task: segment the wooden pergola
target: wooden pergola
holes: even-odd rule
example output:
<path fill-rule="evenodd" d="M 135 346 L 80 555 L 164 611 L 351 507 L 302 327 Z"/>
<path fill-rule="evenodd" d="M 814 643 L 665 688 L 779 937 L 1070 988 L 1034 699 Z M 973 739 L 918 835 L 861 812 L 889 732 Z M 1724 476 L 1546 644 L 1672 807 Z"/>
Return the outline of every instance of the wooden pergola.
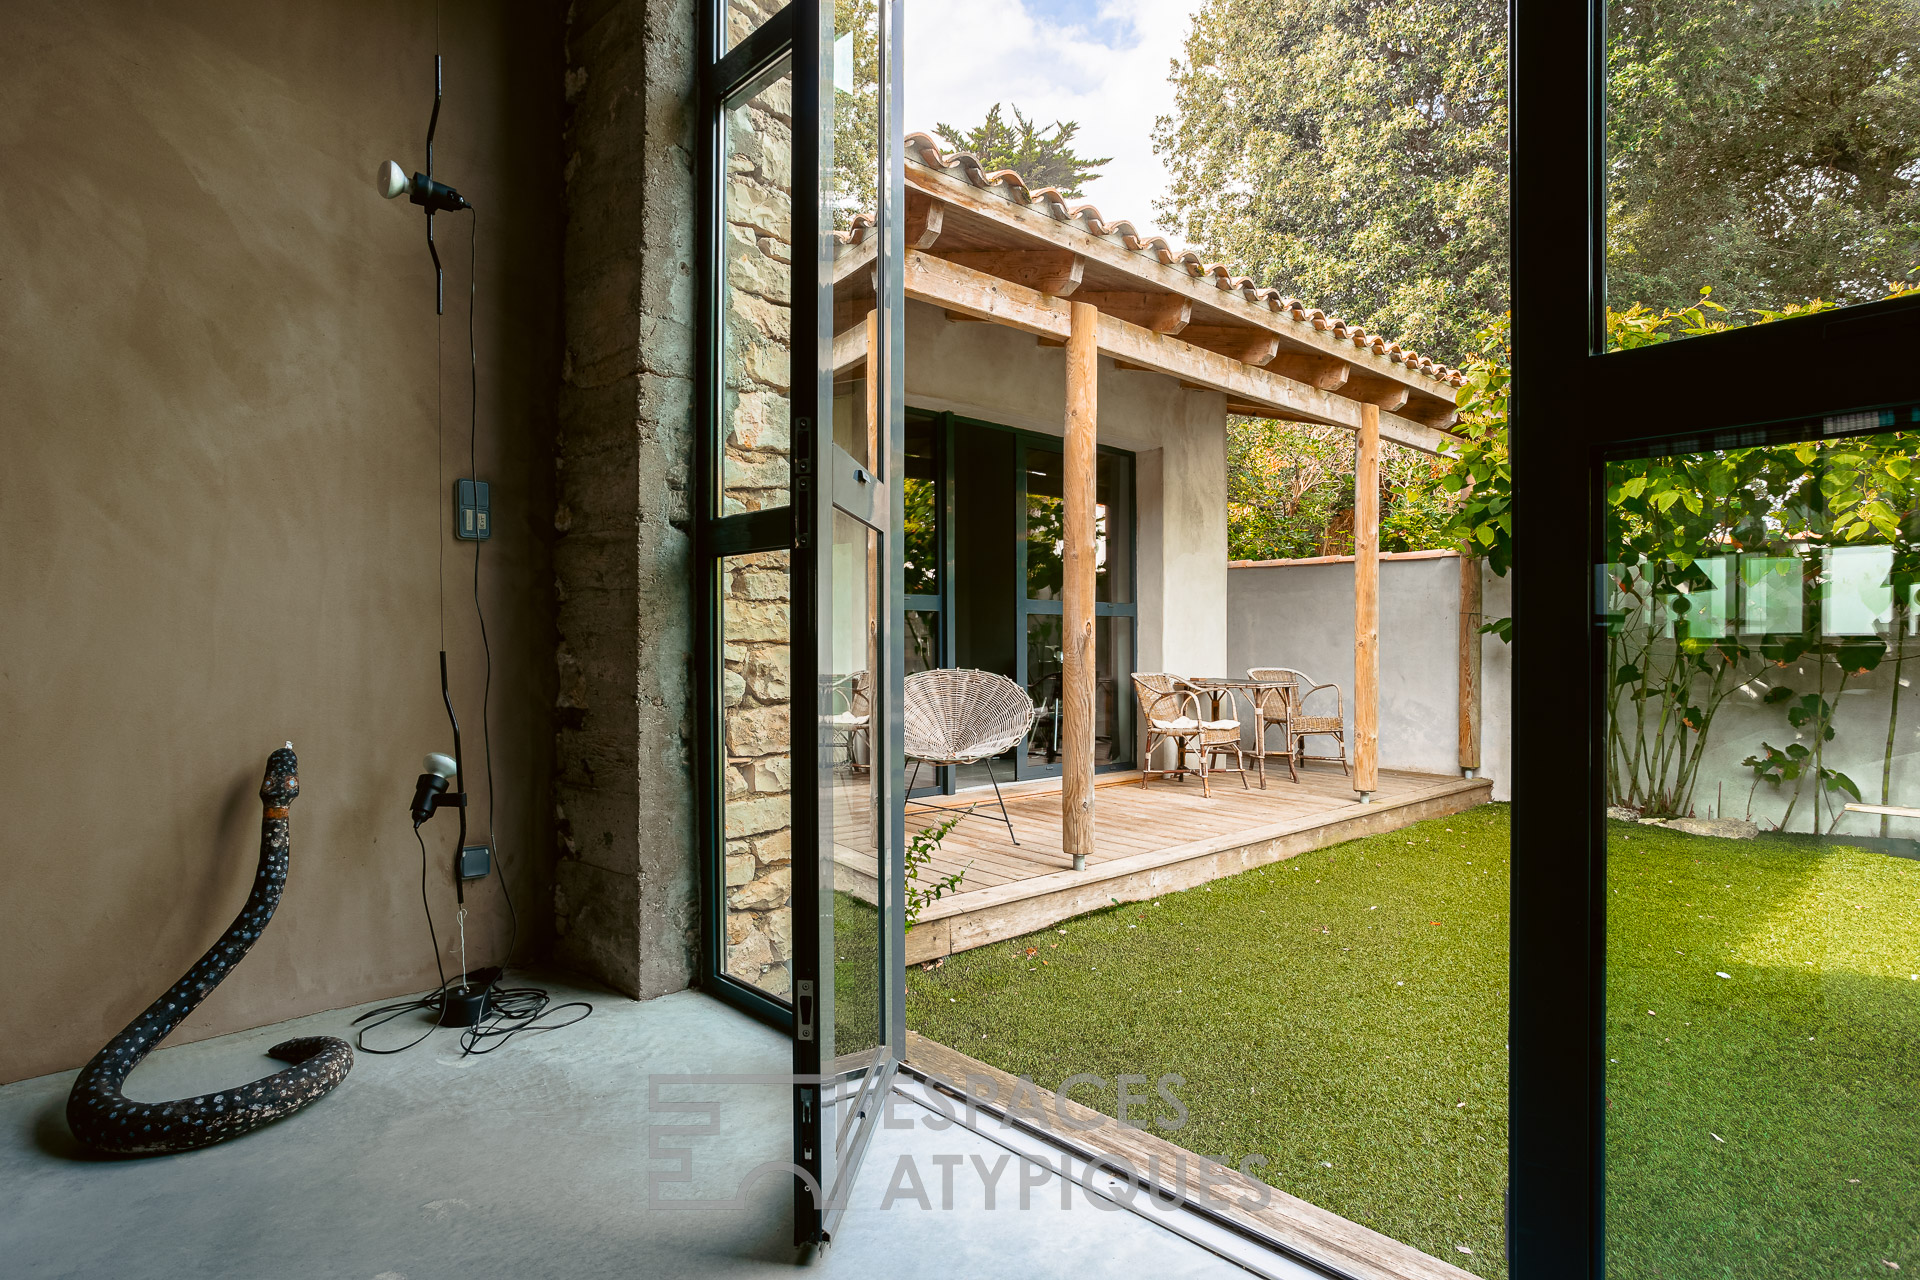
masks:
<path fill-rule="evenodd" d="M 1094 840 L 1094 578 L 1098 356 L 1110 356 L 1118 368 L 1165 374 L 1189 389 L 1221 392 L 1231 414 L 1344 427 L 1356 434 L 1354 790 L 1369 799 L 1378 782 L 1378 457 L 1382 439 L 1437 455 L 1452 446 L 1459 372 L 1170 245 L 1161 237 L 1144 237 L 1127 221 L 1107 223 L 1091 205 L 1072 207 L 1052 188 L 1029 190 L 1013 171 L 986 172 L 970 154 L 944 155 L 930 135 L 908 135 L 905 288 L 906 298 L 940 307 L 950 320 L 991 323 L 1032 334 L 1043 345 L 1065 347 L 1062 806 L 1069 853 L 1089 854 Z M 875 299 L 873 262 L 878 240 L 863 217 L 843 239 L 835 263 L 835 372 L 846 377 L 864 366 Z"/>

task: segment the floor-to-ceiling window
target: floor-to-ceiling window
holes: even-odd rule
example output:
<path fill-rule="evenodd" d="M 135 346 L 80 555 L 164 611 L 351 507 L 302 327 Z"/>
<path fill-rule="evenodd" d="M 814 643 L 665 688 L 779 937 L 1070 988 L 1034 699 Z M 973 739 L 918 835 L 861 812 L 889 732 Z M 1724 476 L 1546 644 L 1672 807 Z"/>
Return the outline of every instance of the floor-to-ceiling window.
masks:
<path fill-rule="evenodd" d="M 1062 456 L 1056 439 L 943 414 L 909 413 L 905 623 L 908 671 L 944 667 L 981 669 L 1009 677 L 1026 688 L 1036 707 L 1035 723 L 1025 743 L 991 763 L 998 780 L 1048 777 L 1060 773 L 1061 686 Z M 1096 764 L 1101 769 L 1128 768 L 1135 759 L 1128 679 L 1136 650 L 1135 543 L 1133 455 L 1103 447 L 1097 459 L 1096 558 Z M 916 791 L 990 785 L 988 762 L 943 769 L 939 779 L 923 770 Z"/>

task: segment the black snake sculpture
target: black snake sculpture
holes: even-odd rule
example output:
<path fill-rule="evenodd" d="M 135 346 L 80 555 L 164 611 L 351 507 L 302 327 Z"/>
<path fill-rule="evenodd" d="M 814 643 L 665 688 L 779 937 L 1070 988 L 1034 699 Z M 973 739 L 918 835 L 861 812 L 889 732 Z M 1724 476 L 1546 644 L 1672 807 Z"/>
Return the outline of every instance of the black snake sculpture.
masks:
<path fill-rule="evenodd" d="M 260 790 L 263 815 L 258 867 L 249 899 L 228 929 L 186 974 L 95 1055 L 78 1076 L 69 1095 L 66 1118 L 73 1133 L 86 1146 L 115 1154 L 144 1155 L 187 1151 L 231 1139 L 289 1115 L 330 1092 L 346 1077 L 354 1061 L 350 1045 L 335 1037 L 300 1037 L 271 1046 L 269 1056 L 292 1065 L 274 1074 L 228 1090 L 170 1102 L 146 1103 L 129 1100 L 121 1090 L 129 1074 L 235 967 L 261 935 L 273 915 L 286 884 L 290 853 L 288 807 L 299 791 L 296 756 L 290 744 L 271 753 Z"/>

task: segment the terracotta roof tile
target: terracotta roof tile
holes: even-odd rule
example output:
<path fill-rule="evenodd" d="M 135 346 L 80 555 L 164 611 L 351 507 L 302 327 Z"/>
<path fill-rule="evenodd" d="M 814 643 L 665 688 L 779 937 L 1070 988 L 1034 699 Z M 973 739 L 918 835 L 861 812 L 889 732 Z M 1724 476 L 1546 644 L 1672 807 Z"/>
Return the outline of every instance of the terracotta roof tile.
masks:
<path fill-rule="evenodd" d="M 1192 249 L 1174 247 L 1161 235 L 1144 236 L 1128 219 L 1108 221 L 1091 202 L 1070 206 L 1065 196 L 1054 187 L 1029 189 L 1016 171 L 1006 169 L 987 171 L 976 156 L 966 152 L 944 153 L 933 136 L 917 132 L 906 135 L 907 154 L 923 164 L 1064 223 L 1074 224 L 1095 237 L 1116 240 L 1129 250 L 1184 271 L 1191 277 L 1210 280 L 1223 292 L 1238 294 L 1244 303 L 1352 342 L 1355 347 L 1380 355 L 1454 388 L 1464 383 L 1463 373 L 1302 302 L 1217 263 L 1207 263 Z M 854 216 L 849 230 L 839 234 L 845 243 L 860 244 L 875 221 L 865 214 Z"/>

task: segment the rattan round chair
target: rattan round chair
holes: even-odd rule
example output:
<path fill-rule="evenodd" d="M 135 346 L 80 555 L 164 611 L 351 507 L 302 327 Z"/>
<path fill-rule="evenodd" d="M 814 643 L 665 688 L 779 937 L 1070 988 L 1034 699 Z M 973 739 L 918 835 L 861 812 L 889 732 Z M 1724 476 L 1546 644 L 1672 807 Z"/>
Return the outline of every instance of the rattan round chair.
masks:
<path fill-rule="evenodd" d="M 938 669 L 916 673 L 905 678 L 902 710 L 905 756 L 914 762 L 914 780 L 922 763 L 945 766 L 984 762 L 1012 843 L 1019 844 L 992 771 L 992 759 L 1023 742 L 1035 718 L 1035 708 L 1024 689 L 1012 680 L 990 672 L 971 669 Z M 934 809 L 938 806 L 922 805 L 920 809 Z"/>

